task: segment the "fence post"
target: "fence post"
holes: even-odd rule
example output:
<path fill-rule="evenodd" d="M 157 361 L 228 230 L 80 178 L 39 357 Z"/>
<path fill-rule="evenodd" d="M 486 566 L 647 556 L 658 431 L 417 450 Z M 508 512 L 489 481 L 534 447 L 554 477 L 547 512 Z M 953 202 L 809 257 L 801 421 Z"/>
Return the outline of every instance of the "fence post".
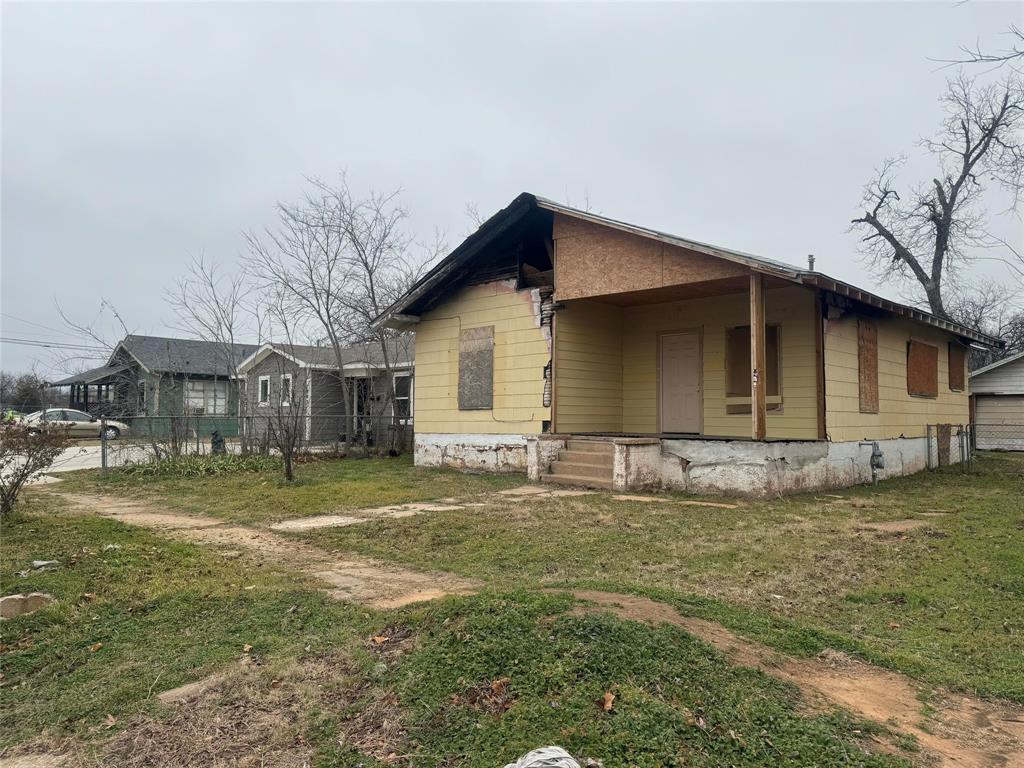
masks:
<path fill-rule="evenodd" d="M 101 470 L 104 475 L 109 471 L 108 461 L 107 427 L 105 417 L 101 417 L 100 423 L 101 457 Z"/>

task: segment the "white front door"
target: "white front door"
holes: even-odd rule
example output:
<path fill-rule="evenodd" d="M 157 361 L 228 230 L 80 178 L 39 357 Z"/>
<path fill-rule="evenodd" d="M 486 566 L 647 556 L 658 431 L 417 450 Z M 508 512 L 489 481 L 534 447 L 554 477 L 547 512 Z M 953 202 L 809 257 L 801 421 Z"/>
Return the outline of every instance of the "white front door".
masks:
<path fill-rule="evenodd" d="M 659 377 L 660 399 L 660 431 L 664 433 L 699 433 L 701 429 L 702 396 L 701 392 L 700 347 L 698 332 L 666 333 L 660 336 L 660 373 Z"/>

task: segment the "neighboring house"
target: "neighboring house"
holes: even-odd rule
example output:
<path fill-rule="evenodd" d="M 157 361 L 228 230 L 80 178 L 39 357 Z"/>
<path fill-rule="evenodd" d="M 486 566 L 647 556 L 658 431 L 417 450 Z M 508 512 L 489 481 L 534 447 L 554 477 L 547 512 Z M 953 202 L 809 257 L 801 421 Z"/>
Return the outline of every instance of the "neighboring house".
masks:
<path fill-rule="evenodd" d="M 204 434 L 217 427 L 226 436 L 237 434 L 238 384 L 230 379 L 233 367 L 256 350 L 256 345 L 238 344 L 233 346 L 234 366 L 229 360 L 224 346 L 214 342 L 136 335 L 128 335 L 116 346 L 105 365 L 52 383 L 55 387 L 69 387 L 68 406 L 98 416 L 132 420 L 134 433 L 144 433 L 147 428 L 157 435 L 168 430 L 171 417 L 189 416 L 201 420 Z"/>
<path fill-rule="evenodd" d="M 345 386 L 339 373 L 336 355 L 331 347 L 282 344 L 263 344 L 238 367 L 243 378 L 247 412 L 252 418 L 251 432 L 254 437 L 262 436 L 274 418 L 280 419 L 292 414 L 291 408 L 300 408 L 302 436 L 307 442 L 322 443 L 347 441 L 374 444 L 381 440 L 385 430 L 398 430 L 401 443 L 412 431 L 413 364 L 411 344 L 397 340 L 389 345 L 388 366 L 378 342 L 343 348 Z M 394 400 L 388 398 L 387 375 L 389 367 L 394 383 Z"/>
<path fill-rule="evenodd" d="M 972 404 L 972 421 L 974 425 L 976 447 L 980 449 L 1012 450 L 1024 451 L 1024 351 L 972 372 L 969 377 L 969 387 Z"/>
<path fill-rule="evenodd" d="M 415 463 L 528 472 L 533 479 L 620 488 L 667 487 L 702 492 L 768 493 L 842 486 L 872 479 L 872 443 L 877 443 L 884 462 L 879 477 L 911 473 L 927 467 L 933 449 L 939 461 L 958 461 L 958 440 L 947 425 L 936 430 L 937 448 L 928 442 L 929 425 L 967 424 L 966 345 L 998 346 L 998 341 L 960 325 L 888 300 L 819 273 L 627 224 L 523 194 L 474 232 L 375 322 L 390 328 L 414 330 L 417 369 Z"/>

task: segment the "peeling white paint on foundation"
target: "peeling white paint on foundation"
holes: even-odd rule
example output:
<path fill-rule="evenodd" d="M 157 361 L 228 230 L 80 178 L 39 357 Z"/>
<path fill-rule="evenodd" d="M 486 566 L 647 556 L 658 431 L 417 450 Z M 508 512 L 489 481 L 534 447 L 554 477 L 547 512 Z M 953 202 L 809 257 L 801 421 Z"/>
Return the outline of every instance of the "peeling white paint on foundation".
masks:
<path fill-rule="evenodd" d="M 443 466 L 469 470 L 500 472 L 525 472 L 527 468 L 527 436 L 520 434 L 478 434 L 416 433 L 414 444 L 414 462 L 416 466 Z"/>
<path fill-rule="evenodd" d="M 754 496 L 771 496 L 788 493 L 839 488 L 872 482 L 870 459 L 872 448 L 871 443 L 810 441 L 776 442 L 686 440 L 663 440 L 661 456 L 662 487 L 702 494 L 736 494 Z M 885 468 L 877 471 L 878 480 L 913 474 L 928 467 L 928 440 L 922 437 L 876 440 L 884 456 Z M 954 464 L 960 461 L 956 439 L 951 441 L 950 458 Z"/>
<path fill-rule="evenodd" d="M 764 442 L 737 440 L 633 438 L 613 437 L 613 486 L 616 491 L 670 489 L 699 494 L 767 497 L 798 492 L 827 490 L 872 482 L 871 442 L 783 441 Z M 527 472 L 531 482 L 539 482 L 570 438 L 566 435 L 449 434 L 417 434 L 415 442 L 415 462 L 417 466 L 446 466 L 470 470 L 501 472 Z M 876 473 L 879 480 L 913 474 L 929 467 L 927 437 L 877 440 L 886 465 Z M 960 463 L 958 438 L 954 433 L 950 439 L 949 463 Z M 933 459 L 937 449 L 932 445 Z"/>
<path fill-rule="evenodd" d="M 541 475 L 549 473 L 551 465 L 558 457 L 560 451 L 566 448 L 566 441 L 563 437 L 548 435 L 536 435 L 527 437 L 527 472 L 530 482 L 540 482 Z"/>

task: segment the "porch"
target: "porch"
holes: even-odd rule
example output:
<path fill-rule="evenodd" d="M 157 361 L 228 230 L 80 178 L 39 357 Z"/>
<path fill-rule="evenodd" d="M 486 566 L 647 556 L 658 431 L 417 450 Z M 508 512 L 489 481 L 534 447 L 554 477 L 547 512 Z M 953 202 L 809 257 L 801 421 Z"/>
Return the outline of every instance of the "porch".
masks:
<path fill-rule="evenodd" d="M 815 291 L 798 286 L 776 284 L 756 273 L 739 280 L 565 300 L 557 304 L 553 336 L 552 433 L 569 434 L 576 438 L 670 439 L 699 438 L 710 440 L 824 440 L 823 372 L 820 304 Z"/>

